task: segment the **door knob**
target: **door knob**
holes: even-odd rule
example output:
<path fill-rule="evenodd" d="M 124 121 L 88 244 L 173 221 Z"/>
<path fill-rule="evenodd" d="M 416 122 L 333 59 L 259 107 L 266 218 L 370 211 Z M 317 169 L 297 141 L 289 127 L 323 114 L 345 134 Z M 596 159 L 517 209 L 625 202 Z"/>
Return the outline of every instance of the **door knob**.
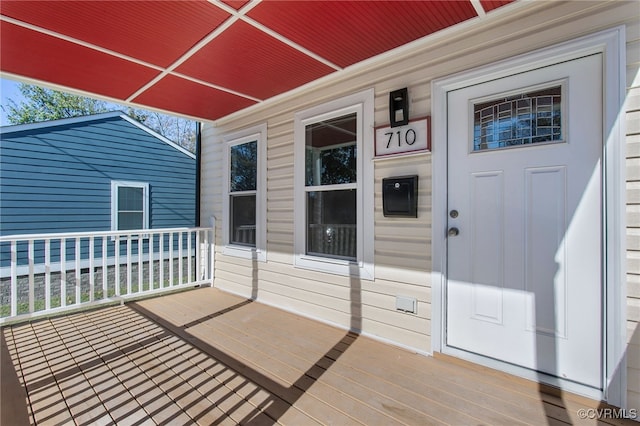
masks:
<path fill-rule="evenodd" d="M 455 236 L 459 235 L 459 229 L 455 227 L 453 227 L 448 230 L 448 235 L 451 236 Z"/>

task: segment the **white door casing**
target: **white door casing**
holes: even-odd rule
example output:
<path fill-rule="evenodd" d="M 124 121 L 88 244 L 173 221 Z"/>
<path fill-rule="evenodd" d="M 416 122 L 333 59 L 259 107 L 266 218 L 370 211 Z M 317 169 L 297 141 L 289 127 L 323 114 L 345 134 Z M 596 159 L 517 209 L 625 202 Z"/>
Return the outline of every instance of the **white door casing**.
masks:
<path fill-rule="evenodd" d="M 542 382 L 553 384 L 567 390 L 607 401 L 621 407 L 626 407 L 626 360 L 624 355 L 626 347 L 626 294 L 624 285 L 625 269 L 625 161 L 623 107 L 625 96 L 625 28 L 621 26 L 528 53 L 489 65 L 441 78 L 432 82 L 433 166 L 433 219 L 432 262 L 433 268 L 431 284 L 432 294 L 432 311 L 431 334 L 432 350 L 460 357 L 477 363 Z M 596 389 L 485 356 L 481 356 L 448 345 L 446 340 L 447 234 L 449 220 L 447 204 L 448 200 L 448 133 L 447 111 L 450 92 L 598 53 L 603 53 L 602 116 L 602 140 L 603 144 L 601 194 L 602 214 L 602 277 L 601 326 L 602 332 L 601 351 L 603 355 L 602 390 Z M 553 170 L 541 168 L 536 177 L 539 182 L 558 176 Z M 562 324 L 556 323 L 555 310 L 553 324 L 556 328 Z M 529 194 L 535 195 L 536 191 L 530 190 Z M 504 93 L 502 88 L 495 93 Z"/>
<path fill-rule="evenodd" d="M 459 212 L 456 218 L 449 217 L 449 227 L 459 229 L 459 234 L 448 238 L 446 344 L 450 346 L 597 388 L 601 388 L 601 290 L 602 286 L 601 243 L 602 65 L 602 54 L 589 56 L 449 92 L 448 113 L 448 207 Z M 473 105 L 523 92 L 542 91 L 555 87 L 561 93 L 562 141 L 474 151 L 472 145 Z"/>

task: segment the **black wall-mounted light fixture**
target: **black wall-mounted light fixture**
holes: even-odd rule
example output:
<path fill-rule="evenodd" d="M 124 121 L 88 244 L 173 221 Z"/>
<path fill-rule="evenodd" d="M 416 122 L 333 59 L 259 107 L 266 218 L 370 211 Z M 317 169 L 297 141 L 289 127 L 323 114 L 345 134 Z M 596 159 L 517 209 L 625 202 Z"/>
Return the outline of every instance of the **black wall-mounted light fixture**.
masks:
<path fill-rule="evenodd" d="M 401 89 L 390 92 L 389 99 L 389 104 L 390 126 L 395 127 L 408 124 L 409 120 L 408 95 L 408 89 L 406 88 Z"/>

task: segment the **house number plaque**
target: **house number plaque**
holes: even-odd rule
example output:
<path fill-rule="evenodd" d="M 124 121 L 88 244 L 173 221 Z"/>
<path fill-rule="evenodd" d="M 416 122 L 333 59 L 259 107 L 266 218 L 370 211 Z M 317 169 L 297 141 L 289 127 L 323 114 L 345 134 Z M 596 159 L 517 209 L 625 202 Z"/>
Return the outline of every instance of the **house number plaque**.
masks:
<path fill-rule="evenodd" d="M 426 151 L 430 150 L 430 116 L 423 118 L 410 120 L 407 125 L 396 127 L 384 126 L 375 129 L 375 157 L 381 157 Z"/>

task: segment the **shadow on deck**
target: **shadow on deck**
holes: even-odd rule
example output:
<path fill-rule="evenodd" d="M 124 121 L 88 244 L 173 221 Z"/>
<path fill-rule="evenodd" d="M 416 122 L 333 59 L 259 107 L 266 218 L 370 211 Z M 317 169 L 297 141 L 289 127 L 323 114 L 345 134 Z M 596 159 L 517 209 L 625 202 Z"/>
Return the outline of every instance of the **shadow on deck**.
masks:
<path fill-rule="evenodd" d="M 210 288 L 205 288 L 127 304 L 2 328 L 1 425 L 32 424 L 172 424 L 282 424 L 305 425 L 319 424 L 414 425 L 441 424 L 595 424 L 596 420 L 579 418 L 578 409 L 597 407 L 598 402 L 540 393 L 536 384 L 498 372 L 447 359 L 426 357 Z M 612 420 L 617 425 L 627 421 Z"/>

